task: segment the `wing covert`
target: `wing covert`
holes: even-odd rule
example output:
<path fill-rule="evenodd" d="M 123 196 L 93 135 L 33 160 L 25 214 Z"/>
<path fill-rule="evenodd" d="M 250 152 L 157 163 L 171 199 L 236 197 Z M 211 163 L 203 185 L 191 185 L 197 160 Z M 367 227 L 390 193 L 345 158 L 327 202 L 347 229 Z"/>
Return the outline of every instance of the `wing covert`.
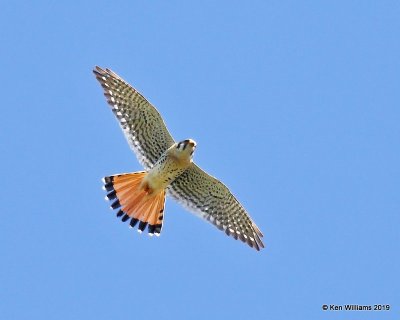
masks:
<path fill-rule="evenodd" d="M 97 65 L 93 72 L 103 88 L 107 101 L 111 107 L 113 112 L 117 118 L 128 142 L 131 148 L 135 153 L 139 161 L 144 167 L 147 170 L 151 168 L 165 151 L 175 142 L 168 130 L 161 116 L 154 106 L 150 103 L 136 90 L 111 70 L 99 68 Z"/>
<path fill-rule="evenodd" d="M 190 167 L 175 180 L 171 184 L 168 188 L 169 194 L 189 210 L 212 223 L 227 234 L 246 243 L 257 250 L 264 247 L 261 237 L 263 236 L 244 208 L 224 184 L 215 178 L 209 175 L 196 165 L 193 162 Z"/>

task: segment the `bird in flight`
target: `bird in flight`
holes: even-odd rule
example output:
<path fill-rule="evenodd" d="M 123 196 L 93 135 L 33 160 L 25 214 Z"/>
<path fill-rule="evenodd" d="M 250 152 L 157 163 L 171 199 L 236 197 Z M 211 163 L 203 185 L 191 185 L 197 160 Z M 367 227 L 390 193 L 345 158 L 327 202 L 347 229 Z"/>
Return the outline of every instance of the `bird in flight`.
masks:
<path fill-rule="evenodd" d="M 259 251 L 264 246 L 261 239 L 263 235 L 244 208 L 224 184 L 204 171 L 194 163 L 192 159 L 197 143 L 191 139 L 176 142 L 169 132 L 161 116 L 154 106 L 150 103 L 135 89 L 110 69 L 103 69 L 97 66 L 93 71 L 96 78 L 102 86 L 106 98 L 121 127 L 130 146 L 143 166 L 144 171 L 107 176 L 103 178 L 104 188 L 107 192 L 106 199 L 112 201 L 111 208 L 118 210 L 116 215 L 124 221 L 128 221 L 132 228 L 138 225 L 138 231 L 142 232 L 147 228 L 149 235 L 160 235 L 164 219 L 164 210 L 166 194 L 171 196 L 190 211 L 213 224 L 228 235 L 245 243 Z"/>

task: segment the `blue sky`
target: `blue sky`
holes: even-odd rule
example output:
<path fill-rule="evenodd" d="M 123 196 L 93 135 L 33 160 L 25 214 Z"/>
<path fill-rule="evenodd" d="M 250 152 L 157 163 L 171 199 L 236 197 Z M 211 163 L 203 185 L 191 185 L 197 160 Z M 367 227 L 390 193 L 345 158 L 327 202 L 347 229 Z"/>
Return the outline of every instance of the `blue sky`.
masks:
<path fill-rule="evenodd" d="M 0 138 L 3 185 L 1 196 L 3 205 L 0 238 L 0 319 L 251 319 L 393 319 L 399 316 L 399 261 L 400 101 L 399 84 L 400 62 L 400 6 L 398 1 L 254 1 L 247 3 L 236 1 L 169 2 L 102 1 L 66 2 L 48 1 L 2 2 L 0 11 L 2 119 Z M 245 206 L 263 232 L 266 248 L 259 253 L 233 240 L 168 199 L 163 234 L 158 238 L 141 235 L 116 219 L 105 201 L 100 178 L 110 174 L 141 170 L 103 96 L 91 70 L 96 65 L 111 68 L 142 92 L 159 110 L 176 140 L 192 138 L 198 142 L 194 160 L 210 173 L 224 181 Z M 345 312 L 321 311 L 322 304 L 369 304 L 391 304 L 390 312 Z"/>

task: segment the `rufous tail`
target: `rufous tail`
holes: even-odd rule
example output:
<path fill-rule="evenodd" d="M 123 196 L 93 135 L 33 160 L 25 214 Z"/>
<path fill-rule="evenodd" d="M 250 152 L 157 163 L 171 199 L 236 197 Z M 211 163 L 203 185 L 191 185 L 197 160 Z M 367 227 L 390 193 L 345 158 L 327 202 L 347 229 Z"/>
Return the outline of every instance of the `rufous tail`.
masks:
<path fill-rule="evenodd" d="M 105 200 L 113 201 L 110 208 L 119 210 L 116 215 L 124 222 L 130 219 L 130 227 L 135 227 L 138 223 L 138 231 L 141 232 L 148 228 L 149 235 L 155 235 L 159 236 L 161 232 L 163 223 L 163 217 L 165 202 L 165 190 L 153 194 L 149 189 L 144 186 L 142 182 L 147 172 L 141 171 L 140 172 L 128 173 L 109 176 L 103 178 L 104 188 L 108 193 Z"/>

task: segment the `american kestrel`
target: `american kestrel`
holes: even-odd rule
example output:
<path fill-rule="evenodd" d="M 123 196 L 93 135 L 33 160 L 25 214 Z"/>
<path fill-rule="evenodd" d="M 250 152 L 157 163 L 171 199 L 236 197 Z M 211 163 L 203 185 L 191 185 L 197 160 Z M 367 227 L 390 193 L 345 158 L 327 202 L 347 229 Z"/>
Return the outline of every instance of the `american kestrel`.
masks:
<path fill-rule="evenodd" d="M 215 225 L 218 228 L 235 239 L 239 239 L 257 250 L 264 247 L 262 240 L 263 235 L 243 207 L 224 184 L 204 171 L 193 162 L 192 157 L 197 143 L 191 139 L 175 142 L 168 130 L 161 116 L 154 106 L 150 103 L 136 90 L 111 70 L 101 68 L 96 66 L 93 71 L 104 90 L 104 94 L 113 112 L 116 116 L 130 146 L 143 166 L 145 171 L 113 175 L 103 178 L 104 188 L 108 193 L 105 199 L 112 200 L 111 209 L 118 209 L 117 217 L 121 217 L 122 221 L 130 220 L 130 226 L 133 227 L 138 224 L 138 231 L 143 232 L 147 226 L 149 235 L 160 235 L 164 219 L 164 209 L 166 193 L 171 196 L 189 210 Z"/>

